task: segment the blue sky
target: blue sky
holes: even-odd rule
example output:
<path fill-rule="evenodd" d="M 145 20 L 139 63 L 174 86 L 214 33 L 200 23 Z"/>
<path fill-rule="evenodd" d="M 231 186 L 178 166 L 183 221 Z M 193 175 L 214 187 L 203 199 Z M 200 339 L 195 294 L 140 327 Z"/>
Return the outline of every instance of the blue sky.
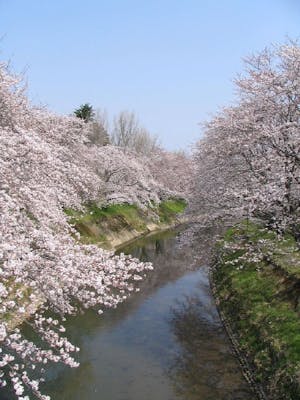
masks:
<path fill-rule="evenodd" d="M 242 71 L 242 57 L 262 49 L 271 43 L 285 41 L 286 36 L 296 39 L 300 37 L 300 0 L 185 0 L 84 0 L 80 1 L 74 0 L 0 0 L 0 56 L 2 60 L 10 60 L 14 70 L 20 72 L 25 70 L 29 88 L 29 95 L 34 103 L 47 105 L 52 111 L 69 114 L 82 103 L 89 102 L 96 108 L 106 109 L 110 116 L 124 109 L 136 112 L 142 124 L 161 139 L 162 144 L 169 149 L 188 148 L 201 134 L 200 122 L 207 119 L 221 107 L 235 100 L 233 80 L 236 74 Z"/>

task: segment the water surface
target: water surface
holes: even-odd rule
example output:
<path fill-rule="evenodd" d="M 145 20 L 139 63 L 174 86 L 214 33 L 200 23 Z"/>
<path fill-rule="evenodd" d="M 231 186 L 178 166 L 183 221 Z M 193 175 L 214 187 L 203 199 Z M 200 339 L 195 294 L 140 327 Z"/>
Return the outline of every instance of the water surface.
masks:
<path fill-rule="evenodd" d="M 48 375 L 42 390 L 56 400 L 222 400 L 245 400 L 254 398 L 242 376 L 236 360 L 231 353 L 228 341 L 220 322 L 209 288 L 207 269 L 205 265 L 195 265 L 195 255 L 198 250 L 189 245 L 181 246 L 175 232 L 170 232 L 153 236 L 135 242 L 122 250 L 145 260 L 152 261 L 155 268 L 140 285 L 141 291 L 135 294 L 126 302 L 115 309 L 107 310 L 100 318 L 94 311 L 89 311 L 82 315 L 70 318 L 67 323 L 68 332 L 73 342 L 82 348 L 79 354 L 80 367 L 76 369 L 55 366 Z"/>

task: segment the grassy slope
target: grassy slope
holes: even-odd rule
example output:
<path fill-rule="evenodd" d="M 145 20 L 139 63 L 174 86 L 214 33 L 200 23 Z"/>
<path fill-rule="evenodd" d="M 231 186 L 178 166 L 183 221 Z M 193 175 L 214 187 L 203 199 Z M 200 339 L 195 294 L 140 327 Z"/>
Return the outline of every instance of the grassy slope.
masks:
<path fill-rule="evenodd" d="M 272 399 L 300 399 L 300 323 L 299 314 L 300 308 L 298 303 L 300 286 L 300 253 L 295 241 L 291 236 L 287 235 L 283 240 L 279 240 L 273 232 L 260 229 L 256 224 L 243 224 L 229 230 L 219 245 L 217 267 L 212 275 L 216 286 L 221 308 L 238 337 L 242 352 L 248 356 L 254 368 L 257 381 L 261 384 Z M 243 260 L 237 259 L 245 253 L 245 246 L 250 245 L 255 248 L 259 248 L 263 255 L 262 259 Z M 228 244 L 236 246 L 235 250 L 228 249 Z"/>
<path fill-rule="evenodd" d="M 155 212 L 156 211 L 159 217 L 161 223 L 162 222 L 172 222 L 176 216 L 178 214 L 182 213 L 185 209 L 187 204 L 186 203 L 183 199 L 170 199 L 160 203 L 156 208 Z"/>
<path fill-rule="evenodd" d="M 140 210 L 137 206 L 128 204 L 118 205 L 111 205 L 102 209 L 93 204 L 87 205 L 84 212 L 69 209 L 65 210 L 66 214 L 70 217 L 70 223 L 74 224 L 76 228 L 81 234 L 81 241 L 85 243 L 96 243 L 108 248 L 110 247 L 107 236 L 112 232 L 119 233 L 125 230 L 134 230 L 142 233 L 147 232 L 147 223 L 155 222 L 157 224 L 169 223 L 173 222 L 178 214 L 184 211 L 186 204 L 184 200 L 180 199 L 170 199 L 154 206 L 149 210 Z M 23 315 L 25 318 L 33 311 L 44 301 L 38 299 L 34 304 L 29 297 L 31 292 L 29 288 L 24 287 L 12 281 L 10 284 L 11 291 L 9 295 L 10 299 L 15 301 L 19 307 L 24 307 L 25 311 Z M 7 311 L 1 319 L 7 323 L 10 330 L 23 321 L 22 314 L 18 316 L 13 312 Z"/>
<path fill-rule="evenodd" d="M 81 235 L 81 241 L 85 243 L 99 243 L 105 247 L 109 247 L 109 240 L 108 236 L 112 233 L 122 233 L 122 231 L 130 231 L 134 230 L 142 233 L 147 231 L 147 224 L 151 223 L 160 224 L 173 222 L 178 214 L 182 213 L 187 205 L 183 199 L 170 199 L 160 203 L 159 205 L 153 205 L 151 209 L 143 210 L 132 204 L 114 204 L 100 209 L 96 204 L 87 204 L 84 212 L 80 212 L 70 209 L 65 210 L 66 214 L 70 217 L 70 223 L 74 225 L 76 229 Z"/>

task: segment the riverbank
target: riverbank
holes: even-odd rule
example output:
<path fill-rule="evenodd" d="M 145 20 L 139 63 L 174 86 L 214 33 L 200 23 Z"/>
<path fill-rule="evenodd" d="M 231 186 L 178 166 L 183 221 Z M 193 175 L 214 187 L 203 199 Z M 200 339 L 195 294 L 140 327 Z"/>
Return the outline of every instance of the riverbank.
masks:
<path fill-rule="evenodd" d="M 80 234 L 80 242 L 87 244 L 96 244 L 105 249 L 110 250 L 115 250 L 137 238 L 152 233 L 172 228 L 186 221 L 182 214 L 186 206 L 186 202 L 182 199 L 177 199 L 173 198 L 164 201 L 147 209 L 142 209 L 130 204 L 112 205 L 102 208 L 94 204 L 90 204 L 85 207 L 85 210 L 80 212 L 72 209 L 64 210 L 69 217 L 69 222 Z M 16 313 L 8 311 L 4 313 L 2 321 L 6 323 L 7 330 L 11 331 L 17 326 L 21 324 L 27 319 L 43 304 L 45 300 L 42 296 L 36 297 L 32 301 L 30 288 L 11 282 L 10 293 L 9 297 L 16 306 L 15 308 L 23 311 Z"/>
<path fill-rule="evenodd" d="M 299 249 L 296 242 L 292 236 L 286 235 L 280 239 L 272 232 L 251 223 L 244 223 L 228 230 L 223 239 L 218 243 L 215 262 L 211 274 L 213 290 L 220 313 L 242 365 L 246 376 L 261 399 L 265 398 L 275 400 L 299 400 L 300 396 L 300 321 L 299 317 L 300 273 L 300 258 Z"/>
<path fill-rule="evenodd" d="M 187 222 L 185 218 L 181 215 L 186 207 L 186 202 L 182 199 L 173 198 L 163 201 L 159 204 L 143 209 L 131 204 L 115 204 L 105 207 L 99 207 L 95 204 L 88 204 L 83 212 L 76 211 L 71 209 L 65 210 L 70 222 L 80 234 L 80 242 L 88 244 L 97 244 L 104 249 L 113 250 L 141 236 L 147 235 L 152 232 L 169 229 L 181 223 Z"/>

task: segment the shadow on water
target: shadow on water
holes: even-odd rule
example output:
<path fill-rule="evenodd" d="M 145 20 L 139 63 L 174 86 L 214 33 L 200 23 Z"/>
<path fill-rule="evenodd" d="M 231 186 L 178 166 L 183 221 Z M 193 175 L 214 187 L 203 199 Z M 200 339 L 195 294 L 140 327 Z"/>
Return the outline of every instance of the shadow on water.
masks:
<path fill-rule="evenodd" d="M 175 357 L 168 370 L 168 375 L 173 383 L 175 392 L 181 395 L 181 399 L 190 399 L 197 400 L 202 399 L 209 400 L 220 399 L 225 400 L 252 399 L 253 395 L 241 377 L 239 368 L 235 359 L 231 353 L 227 340 L 215 309 L 214 305 L 205 303 L 197 296 L 188 296 L 172 310 L 170 320 L 171 329 L 179 343 L 181 347 L 180 353 Z"/>
<path fill-rule="evenodd" d="M 69 369 L 63 366 L 52 366 L 42 390 L 54 400 L 218 400 L 249 400 L 254 398 L 243 379 L 235 359 L 230 352 L 228 341 L 222 329 L 210 291 L 206 266 L 198 268 L 195 262 L 200 245 L 182 244 L 178 238 L 177 231 L 150 236 L 134 242 L 121 250 L 146 261 L 152 261 L 155 268 L 140 285 L 141 290 L 116 309 L 107 310 L 100 318 L 91 310 L 81 315 L 67 319 L 68 335 L 74 343 L 82 348 L 79 355 L 80 367 L 76 369 Z M 204 255 L 207 246 L 204 241 L 208 239 L 206 231 L 202 242 Z"/>

